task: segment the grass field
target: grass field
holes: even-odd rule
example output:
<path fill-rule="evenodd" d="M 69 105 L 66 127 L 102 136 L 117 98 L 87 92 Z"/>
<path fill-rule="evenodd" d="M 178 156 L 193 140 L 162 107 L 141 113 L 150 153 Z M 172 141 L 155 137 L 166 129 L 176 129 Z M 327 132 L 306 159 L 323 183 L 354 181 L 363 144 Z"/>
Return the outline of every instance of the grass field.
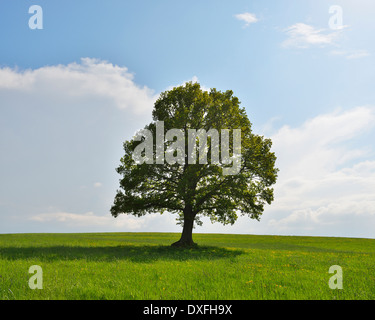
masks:
<path fill-rule="evenodd" d="M 81 234 L 0 234 L 0 300 L 15 299 L 19 300 L 30 299 L 187 299 L 359 299 L 375 299 L 375 240 L 369 239 L 310 237 L 203 234 L 194 234 L 194 241 L 199 244 L 198 248 L 190 249 L 172 248 L 170 244 L 179 239 L 179 234 L 167 233 L 86 233 Z M 33 265 L 39 265 L 43 271 L 43 289 L 31 290 L 29 286 L 29 268 Z M 342 268 L 343 278 L 343 289 L 330 289 L 328 283 L 333 274 L 327 273 L 331 265 L 338 265 Z"/>

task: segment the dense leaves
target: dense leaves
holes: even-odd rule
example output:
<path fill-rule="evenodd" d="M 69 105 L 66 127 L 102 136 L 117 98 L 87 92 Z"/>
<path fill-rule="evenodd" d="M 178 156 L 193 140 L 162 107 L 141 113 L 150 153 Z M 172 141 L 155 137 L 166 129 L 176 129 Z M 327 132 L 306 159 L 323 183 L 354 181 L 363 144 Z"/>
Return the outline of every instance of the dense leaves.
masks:
<path fill-rule="evenodd" d="M 251 218 L 259 219 L 264 209 L 264 205 L 273 202 L 273 190 L 271 186 L 276 182 L 277 172 L 275 165 L 276 158 L 271 149 L 271 140 L 252 133 L 251 124 L 237 97 L 233 96 L 233 91 L 220 92 L 212 88 L 210 92 L 202 90 L 199 84 L 189 82 L 184 85 L 162 93 L 155 104 L 153 112 L 153 122 L 144 127 L 153 133 L 154 161 L 156 157 L 156 121 L 164 121 L 164 128 L 165 132 L 171 129 L 182 129 L 185 133 L 185 164 L 170 164 L 166 162 L 162 164 L 150 163 L 136 164 L 133 158 L 134 149 L 142 142 L 133 139 L 124 143 L 125 154 L 117 171 L 122 177 L 111 211 L 115 217 L 122 213 L 132 214 L 137 216 L 141 216 L 148 213 L 166 211 L 178 214 L 178 220 L 184 224 L 188 221 L 200 222 L 199 217 L 204 216 L 210 217 L 211 221 L 217 221 L 226 224 L 234 224 L 239 214 L 247 215 Z M 188 129 L 205 129 L 208 133 L 209 129 L 215 129 L 220 133 L 222 129 L 241 129 L 241 161 L 238 173 L 231 175 L 224 175 L 222 169 L 228 165 L 212 163 L 211 158 L 211 152 L 214 147 L 213 139 L 208 136 L 207 145 L 207 164 L 194 164 L 188 163 Z M 233 136 L 230 136 L 230 153 L 233 154 Z M 171 141 L 164 141 L 166 149 Z"/>

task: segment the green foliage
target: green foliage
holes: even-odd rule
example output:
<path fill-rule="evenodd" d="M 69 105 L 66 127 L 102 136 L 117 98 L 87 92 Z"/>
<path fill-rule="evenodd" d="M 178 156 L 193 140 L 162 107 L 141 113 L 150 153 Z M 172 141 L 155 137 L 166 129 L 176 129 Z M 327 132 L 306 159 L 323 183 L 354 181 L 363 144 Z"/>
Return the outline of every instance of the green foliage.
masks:
<path fill-rule="evenodd" d="M 139 216 L 149 213 L 166 211 L 178 214 L 180 223 L 187 218 L 194 220 L 199 224 L 201 216 L 208 216 L 211 220 L 227 224 L 233 224 L 237 219 L 239 213 L 259 220 L 266 204 L 270 204 L 273 200 L 273 190 L 271 186 L 276 182 L 277 170 L 275 166 L 276 156 L 271 150 L 271 140 L 252 133 L 251 124 L 237 97 L 233 96 L 233 91 L 220 92 L 212 88 L 210 92 L 202 90 L 199 84 L 190 82 L 162 93 L 155 104 L 153 112 L 153 122 L 144 127 L 153 133 L 154 161 L 156 157 L 156 121 L 164 121 L 165 132 L 171 129 L 181 129 L 187 133 L 188 129 L 205 129 L 208 133 L 209 129 L 216 129 L 219 133 L 223 129 L 241 129 L 241 163 L 239 173 L 234 175 L 223 175 L 223 165 L 213 164 L 211 160 L 212 139 L 208 138 L 208 164 L 188 164 L 188 137 L 185 133 L 185 164 L 171 164 L 167 163 L 150 165 L 146 163 L 136 164 L 132 157 L 136 147 L 140 142 L 133 139 L 124 143 L 125 154 L 117 171 L 122 177 L 111 211 L 114 218 L 122 213 L 131 214 Z M 230 137 L 230 153 L 233 154 L 233 137 Z"/>

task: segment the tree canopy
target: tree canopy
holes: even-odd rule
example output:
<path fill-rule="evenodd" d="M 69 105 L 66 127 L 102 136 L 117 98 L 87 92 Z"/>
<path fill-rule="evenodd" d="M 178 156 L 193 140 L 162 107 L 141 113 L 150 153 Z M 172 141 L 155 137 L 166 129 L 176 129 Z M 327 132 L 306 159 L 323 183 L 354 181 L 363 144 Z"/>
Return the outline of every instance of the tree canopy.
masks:
<path fill-rule="evenodd" d="M 232 224 L 236 221 L 239 215 L 246 215 L 253 219 L 259 220 L 264 210 L 265 204 L 271 204 L 274 198 L 272 185 L 276 182 L 278 170 L 275 166 L 276 156 L 271 150 L 272 140 L 252 133 L 251 125 L 244 108 L 240 108 L 240 100 L 229 90 L 222 92 L 215 89 L 204 91 L 198 83 L 187 82 L 183 85 L 162 93 L 156 102 L 152 113 L 153 121 L 147 125 L 130 140 L 123 143 L 125 153 L 117 170 L 122 177 L 111 211 L 114 218 L 123 213 L 138 216 L 158 212 L 168 212 L 177 214 L 177 221 L 183 225 L 181 239 L 172 245 L 179 246 L 189 246 L 194 245 L 192 234 L 194 223 L 201 224 L 201 217 L 206 216 L 213 222 Z"/>

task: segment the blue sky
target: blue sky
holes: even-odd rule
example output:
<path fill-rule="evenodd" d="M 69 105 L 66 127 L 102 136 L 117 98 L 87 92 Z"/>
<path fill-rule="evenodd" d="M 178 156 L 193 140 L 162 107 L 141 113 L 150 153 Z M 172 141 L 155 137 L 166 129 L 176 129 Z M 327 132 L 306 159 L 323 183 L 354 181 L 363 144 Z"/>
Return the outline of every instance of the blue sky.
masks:
<path fill-rule="evenodd" d="M 115 169 L 122 154 L 122 142 L 150 121 L 153 102 L 162 91 L 190 80 L 199 81 L 205 88 L 232 89 L 246 109 L 255 132 L 273 139 L 280 174 L 275 190 L 275 202 L 266 209 L 260 222 L 242 218 L 233 226 L 223 226 L 206 221 L 196 232 L 312 235 L 360 237 L 375 237 L 375 149 L 373 143 L 375 136 L 375 47 L 373 37 L 375 33 L 375 3 L 371 0 L 337 0 L 331 3 L 325 0 L 243 1 L 55 1 L 19 1 L 3 0 L 0 4 L 0 91 L 0 233 L 27 232 L 152 231 L 180 232 L 172 215 L 150 215 L 143 218 L 125 216 L 113 219 L 109 212 L 119 180 Z M 31 5 L 39 5 L 43 11 L 43 29 L 29 29 L 29 19 L 34 15 L 28 11 Z"/>

